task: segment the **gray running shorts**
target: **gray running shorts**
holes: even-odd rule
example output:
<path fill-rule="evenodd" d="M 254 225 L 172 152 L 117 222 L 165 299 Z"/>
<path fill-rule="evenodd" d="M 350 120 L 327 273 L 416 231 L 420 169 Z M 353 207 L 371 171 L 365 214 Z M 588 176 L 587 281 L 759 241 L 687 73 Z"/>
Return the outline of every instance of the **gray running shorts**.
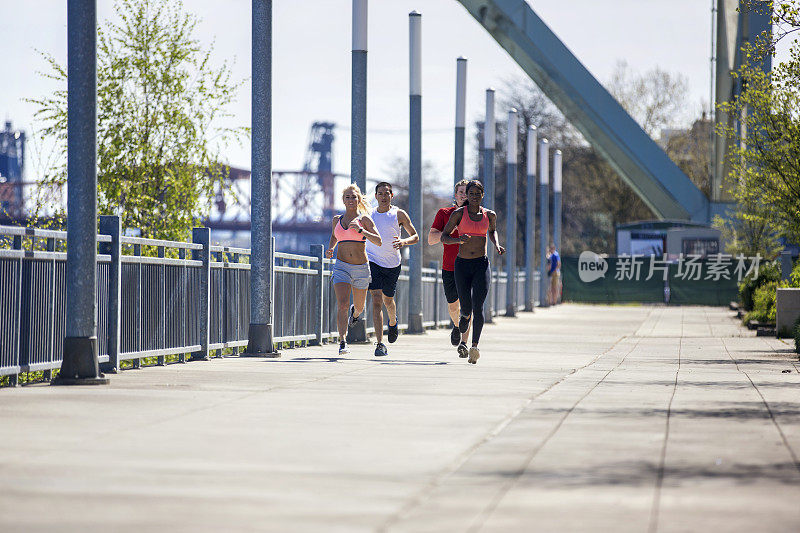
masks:
<path fill-rule="evenodd" d="M 351 284 L 354 288 L 361 289 L 367 289 L 371 281 L 370 267 L 368 263 L 357 265 L 344 262 L 337 259 L 333 266 L 332 273 L 332 283 L 344 283 Z"/>

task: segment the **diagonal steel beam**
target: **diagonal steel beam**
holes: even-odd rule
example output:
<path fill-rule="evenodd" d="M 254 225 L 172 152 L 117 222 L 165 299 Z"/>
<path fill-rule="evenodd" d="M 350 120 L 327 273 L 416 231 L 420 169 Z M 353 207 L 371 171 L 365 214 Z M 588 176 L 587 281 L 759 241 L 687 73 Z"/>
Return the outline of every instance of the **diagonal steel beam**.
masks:
<path fill-rule="evenodd" d="M 529 6 L 524 0 L 458 0 L 509 54 L 571 122 L 660 218 L 687 219 L 706 222 L 709 216 L 709 203 L 706 197 L 591 74 Z"/>

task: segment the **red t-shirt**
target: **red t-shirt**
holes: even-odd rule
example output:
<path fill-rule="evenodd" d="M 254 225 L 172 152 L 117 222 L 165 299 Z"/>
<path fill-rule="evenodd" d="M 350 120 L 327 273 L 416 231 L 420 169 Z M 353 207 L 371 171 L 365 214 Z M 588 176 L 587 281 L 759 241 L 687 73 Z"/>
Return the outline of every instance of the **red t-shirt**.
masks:
<path fill-rule="evenodd" d="M 454 271 L 455 260 L 459 250 L 459 244 L 443 244 L 442 270 Z M 438 210 L 431 228 L 443 231 L 452 213 L 458 206 L 445 207 Z M 456 228 L 450 236 L 458 237 L 458 231 Z"/>

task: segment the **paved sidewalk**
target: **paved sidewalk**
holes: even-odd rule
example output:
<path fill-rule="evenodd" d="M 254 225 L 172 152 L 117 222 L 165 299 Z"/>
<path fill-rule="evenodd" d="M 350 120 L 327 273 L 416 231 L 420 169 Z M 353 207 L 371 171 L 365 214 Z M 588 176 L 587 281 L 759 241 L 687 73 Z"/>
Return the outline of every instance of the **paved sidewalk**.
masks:
<path fill-rule="evenodd" d="M 564 305 L 485 326 L 480 362 L 474 366 L 457 357 L 444 330 L 417 336 L 401 336 L 386 359 L 375 359 L 372 346 L 355 346 L 349 358 L 338 358 L 335 345 L 284 351 L 281 360 L 228 359 L 127 371 L 112 377 L 111 386 L 74 388 L 39 386 L 0 390 L 0 531 L 159 531 L 182 532 L 217 531 L 604 531 L 800 531 L 800 365 L 786 343 L 740 329 L 727 309 Z"/>

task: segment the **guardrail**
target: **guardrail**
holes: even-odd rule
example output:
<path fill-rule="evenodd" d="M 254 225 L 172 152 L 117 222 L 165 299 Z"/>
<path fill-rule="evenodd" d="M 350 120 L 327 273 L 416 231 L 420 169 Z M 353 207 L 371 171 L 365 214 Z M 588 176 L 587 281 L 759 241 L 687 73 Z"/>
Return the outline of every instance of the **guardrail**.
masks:
<path fill-rule="evenodd" d="M 191 243 L 123 236 L 117 216 L 99 217 L 97 272 L 98 341 L 101 367 L 106 372 L 118 371 L 123 363 L 139 368 L 143 358 L 153 358 L 161 366 L 170 360 L 208 359 L 214 351 L 246 347 L 250 313 L 250 250 L 212 245 L 208 228 L 195 228 Z M 43 371 L 47 380 L 61 364 L 66 318 L 65 280 L 67 232 L 0 226 L 0 376 L 8 376 L 14 385 L 22 372 Z M 311 256 L 272 252 L 274 268 L 273 326 L 274 340 L 284 347 L 323 343 L 337 337 L 335 295 L 330 281 L 332 261 L 323 256 L 323 245 L 313 245 Z M 438 261 L 423 269 L 423 327 L 432 328 L 449 325 L 450 321 L 440 279 Z M 402 266 L 396 298 L 401 330 L 407 329 L 409 268 Z M 497 310 L 505 310 L 506 274 L 495 272 L 492 279 Z M 521 271 L 516 279 L 519 308 L 524 308 L 525 275 Z M 374 333 L 371 303 L 366 304 L 367 334 Z"/>

